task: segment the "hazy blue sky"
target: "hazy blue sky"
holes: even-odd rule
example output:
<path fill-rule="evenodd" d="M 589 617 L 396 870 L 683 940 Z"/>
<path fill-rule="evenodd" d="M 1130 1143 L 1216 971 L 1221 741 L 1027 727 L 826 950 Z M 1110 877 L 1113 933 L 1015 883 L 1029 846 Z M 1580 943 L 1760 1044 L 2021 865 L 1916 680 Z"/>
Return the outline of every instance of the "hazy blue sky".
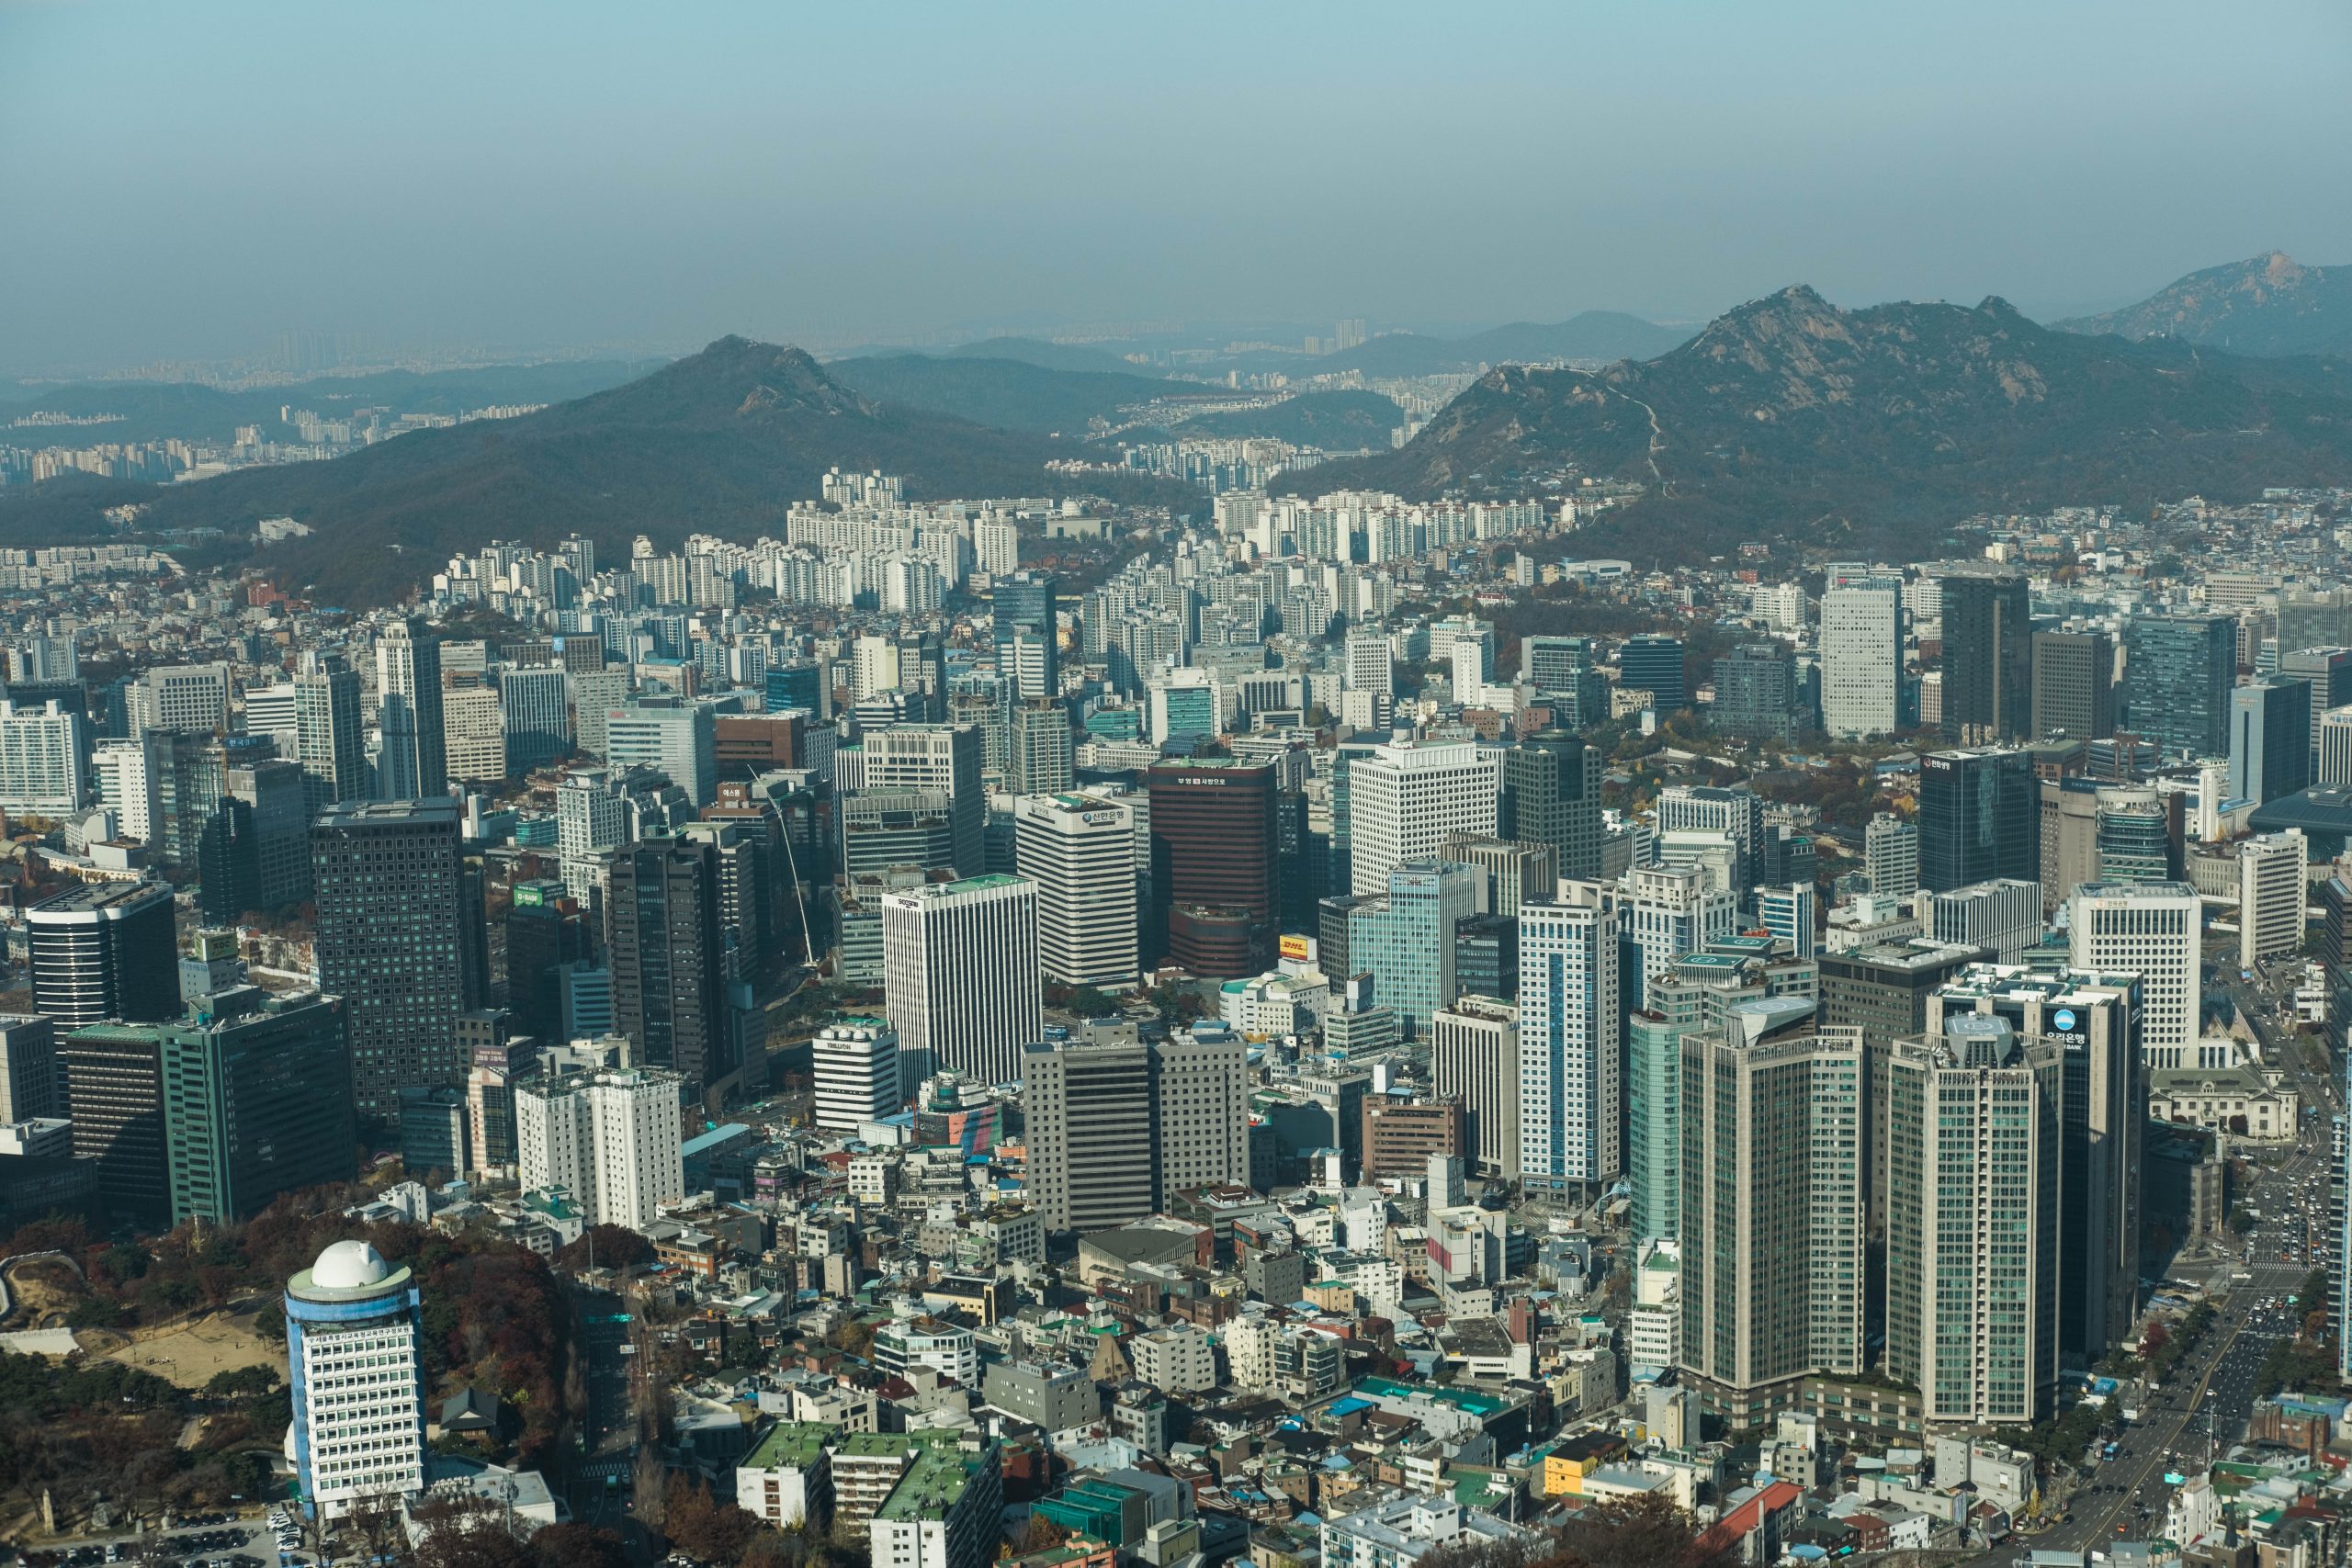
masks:
<path fill-rule="evenodd" d="M 1604 306 L 1690 319 L 1802 279 L 1842 303 L 2000 293 L 2039 312 L 2122 301 L 2190 269 L 2283 247 L 2305 261 L 2352 263 L 2352 8 L 2343 5 L 1992 4 L 1288 5 L 648 6 L 0 4 L 0 367 L 85 366 L 252 352 L 295 325 L 445 342 L 691 344 L 724 332 L 835 341 L 991 322 L 1151 318 L 1487 323 Z"/>

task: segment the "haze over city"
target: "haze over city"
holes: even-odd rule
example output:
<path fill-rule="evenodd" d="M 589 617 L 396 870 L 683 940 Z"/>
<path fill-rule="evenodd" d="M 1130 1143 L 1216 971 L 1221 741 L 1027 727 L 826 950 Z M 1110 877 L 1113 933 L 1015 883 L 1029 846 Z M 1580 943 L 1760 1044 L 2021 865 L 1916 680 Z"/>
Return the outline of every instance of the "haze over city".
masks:
<path fill-rule="evenodd" d="M 2198 5 L 1488 6 L 1463 15 L 1412 6 L 645 8 L 634 6 L 318 7 L 233 2 L 202 6 L 18 4 L 0 7 L 0 164 L 17 197 L 0 267 L 0 370 L 85 375 L 158 359 L 232 357 L 302 327 L 409 344 L 623 344 L 677 353 L 727 332 L 820 344 L 1103 321 L 1297 322 L 1346 315 L 1445 331 L 1608 308 L 1693 323 L 1790 282 L 1810 282 L 1839 304 L 2001 294 L 2039 318 L 2120 305 L 2196 266 L 2278 248 L 2312 263 L 2352 258 L 2352 209 L 2340 148 L 2352 142 L 2352 17 L 2323 3 L 2214 12 Z"/>

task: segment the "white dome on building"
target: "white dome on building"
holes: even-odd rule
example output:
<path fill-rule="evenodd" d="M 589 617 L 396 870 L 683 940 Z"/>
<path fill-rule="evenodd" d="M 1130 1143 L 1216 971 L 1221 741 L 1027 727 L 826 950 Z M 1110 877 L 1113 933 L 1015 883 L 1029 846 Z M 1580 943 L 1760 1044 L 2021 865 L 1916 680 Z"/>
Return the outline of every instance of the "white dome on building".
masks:
<path fill-rule="evenodd" d="M 391 1270 L 383 1257 L 368 1243 L 356 1239 L 334 1242 L 322 1252 L 311 1269 L 311 1284 L 318 1289 L 352 1291 L 382 1282 Z"/>

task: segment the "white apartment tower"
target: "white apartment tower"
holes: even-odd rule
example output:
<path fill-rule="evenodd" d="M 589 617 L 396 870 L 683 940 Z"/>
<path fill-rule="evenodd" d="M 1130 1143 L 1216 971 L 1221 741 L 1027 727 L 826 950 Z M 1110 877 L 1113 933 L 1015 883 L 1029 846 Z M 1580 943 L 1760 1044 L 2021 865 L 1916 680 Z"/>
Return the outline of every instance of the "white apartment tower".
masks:
<path fill-rule="evenodd" d="M 605 1067 L 562 1074 L 515 1089 L 517 1164 L 524 1190 L 560 1187 L 569 1191 L 587 1224 L 609 1224 L 640 1231 L 657 1217 L 658 1205 L 681 1201 L 684 1198 L 680 1108 L 681 1075 L 665 1069 Z"/>
<path fill-rule="evenodd" d="M 1385 894 L 1392 871 L 1404 861 L 1438 855 L 1446 840 L 1459 834 L 1491 837 L 1497 830 L 1500 782 L 1498 752 L 1490 752 L 1471 742 L 1389 742 L 1355 760 L 1349 768 L 1351 893 Z"/>
<path fill-rule="evenodd" d="M 1622 1051 L 1624 1010 L 1620 998 L 1617 914 L 1611 908 L 1532 899 L 1520 911 L 1520 987 L 1518 1007 L 1520 1160 L 1522 1184 L 1561 1190 L 1611 1180 L 1622 1172 Z"/>
<path fill-rule="evenodd" d="M 1020 1076 L 1020 1051 L 1043 1034 L 1043 1006 L 1038 955 L 1037 884 L 1023 876 L 998 874 L 885 893 L 882 897 L 885 1010 L 917 1079 L 945 1069 L 989 1086 L 1012 1082 Z"/>
<path fill-rule="evenodd" d="M 1134 814 L 1125 802 L 1110 796 L 1059 794 L 1020 796 L 1015 803 L 1016 870 L 1037 885 L 1037 955 L 1043 976 L 1067 985 L 1120 989 L 1135 986 L 1139 971 Z"/>

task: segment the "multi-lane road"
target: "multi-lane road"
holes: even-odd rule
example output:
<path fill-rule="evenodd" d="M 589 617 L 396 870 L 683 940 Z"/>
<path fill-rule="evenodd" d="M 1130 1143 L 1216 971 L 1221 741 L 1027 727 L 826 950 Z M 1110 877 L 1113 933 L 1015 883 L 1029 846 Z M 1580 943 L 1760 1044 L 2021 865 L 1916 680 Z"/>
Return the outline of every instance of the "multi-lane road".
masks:
<path fill-rule="evenodd" d="M 2303 1308 L 2285 1304 L 2311 1270 L 2310 1208 L 2325 1195 L 2331 1118 L 2341 1107 L 2339 1086 L 2305 1071 L 2296 1043 L 2279 1040 L 2267 1021 L 2283 996 L 2240 981 L 2232 968 L 2209 984 L 2209 994 L 2235 1001 L 2252 1024 L 2267 1058 L 2286 1067 L 2308 1107 L 2294 1150 L 2260 1174 L 2249 1199 L 2264 1216 L 2248 1237 L 2252 1260 L 2227 1268 L 2231 1289 L 2218 1303 L 2216 1320 L 2140 1413 L 2141 1420 L 2117 1438 L 2118 1454 L 2088 1473 L 2069 1502 L 2070 1521 L 1975 1560 L 1984 1565 L 2012 1563 L 2027 1550 L 2088 1551 L 2118 1539 L 2142 1539 L 2161 1533 L 2171 1487 L 2165 1473 L 2195 1473 L 2244 1437 L 2252 1415 L 2259 1370 L 2276 1341 L 2296 1331 Z"/>

